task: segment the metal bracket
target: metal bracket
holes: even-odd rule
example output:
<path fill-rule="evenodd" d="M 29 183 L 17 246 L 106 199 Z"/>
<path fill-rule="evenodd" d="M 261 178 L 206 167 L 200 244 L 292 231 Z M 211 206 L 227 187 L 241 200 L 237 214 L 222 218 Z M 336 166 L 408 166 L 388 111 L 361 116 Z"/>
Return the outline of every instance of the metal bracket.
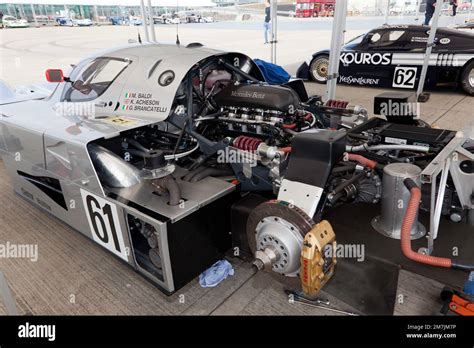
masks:
<path fill-rule="evenodd" d="M 448 176 L 451 175 L 462 206 L 474 209 L 474 205 L 469 199 L 468 189 L 471 188 L 471 194 L 474 189 L 474 176 L 461 175 L 459 166 L 462 161 L 461 158 L 474 160 L 474 155 L 462 147 L 468 141 L 474 138 L 474 129 L 467 128 L 457 133 L 455 138 L 451 141 L 421 173 L 421 182 L 427 184 L 431 184 L 430 219 L 430 226 L 428 234 L 428 247 L 419 250 L 425 254 L 432 254 L 434 247 L 434 241 L 438 235 L 440 220 Z M 441 177 L 439 187 L 437 187 L 437 178 L 441 173 Z"/>
<path fill-rule="evenodd" d="M 322 196 L 323 192 L 322 188 L 290 180 L 284 179 L 281 185 L 278 196 L 278 200 L 284 201 L 294 205 L 303 210 L 308 216 L 313 217 L 315 213 Z"/>

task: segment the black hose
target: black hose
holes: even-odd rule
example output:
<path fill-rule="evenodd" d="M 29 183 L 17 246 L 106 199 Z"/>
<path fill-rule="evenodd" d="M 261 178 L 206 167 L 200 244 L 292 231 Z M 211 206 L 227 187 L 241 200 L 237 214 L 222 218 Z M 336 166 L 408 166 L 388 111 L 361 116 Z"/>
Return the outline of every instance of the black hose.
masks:
<path fill-rule="evenodd" d="M 181 143 L 183 137 L 186 131 L 187 125 L 189 120 L 186 120 L 181 131 L 175 146 L 173 151 L 173 155 L 176 155 L 177 152 Z"/>
<path fill-rule="evenodd" d="M 335 195 L 341 192 L 348 186 L 354 183 L 360 179 L 367 175 L 368 174 L 364 171 L 362 171 L 362 172 L 345 181 L 337 186 L 331 193 L 334 195 Z"/>
<path fill-rule="evenodd" d="M 369 139 L 369 137 L 367 136 L 365 136 L 361 134 L 347 133 L 347 136 L 351 138 L 362 140 L 368 141 Z"/>
<path fill-rule="evenodd" d="M 351 165 L 347 165 L 338 167 L 336 167 L 332 170 L 332 174 L 335 174 L 342 173 L 355 170 L 356 166 L 355 164 Z"/>
<path fill-rule="evenodd" d="M 201 93 L 204 97 L 205 95 L 205 83 L 207 80 L 207 79 L 212 72 L 212 70 L 209 70 L 206 74 L 202 81 L 201 82 L 201 87 L 200 85 Z"/>
<path fill-rule="evenodd" d="M 218 111 L 212 114 L 204 115 L 200 115 L 203 117 L 207 117 L 205 118 L 212 117 L 217 117 L 223 115 L 223 112 L 222 111 Z"/>
<path fill-rule="evenodd" d="M 207 169 L 209 167 L 203 166 L 198 166 L 198 167 L 189 172 L 184 176 L 182 180 L 185 181 L 190 182 L 194 176 L 203 171 Z"/>
<path fill-rule="evenodd" d="M 407 189 L 410 191 L 414 188 L 419 188 L 417 184 L 413 179 L 407 178 L 403 181 L 403 182 Z"/>
<path fill-rule="evenodd" d="M 453 262 L 452 263 L 452 269 L 461 270 L 467 272 L 473 272 L 474 270 L 474 265 L 466 265 L 460 264 Z"/>
<path fill-rule="evenodd" d="M 293 136 L 298 134 L 298 133 L 290 129 L 284 128 L 283 127 L 283 131 Z"/>
<path fill-rule="evenodd" d="M 144 152 L 148 154 L 154 150 L 150 149 L 149 149 L 142 145 L 141 143 L 134 139 L 129 138 L 125 138 L 126 142 L 134 146 L 140 150 L 138 151 L 140 151 Z"/>
<path fill-rule="evenodd" d="M 188 120 L 191 120 L 193 117 L 194 116 L 193 111 L 193 107 L 194 103 L 193 98 L 193 91 L 192 74 L 190 73 L 188 74 L 187 83 L 188 94 L 187 97 L 188 97 L 187 104 L 187 112 Z"/>
<path fill-rule="evenodd" d="M 200 92 L 200 90 L 193 86 L 193 90 L 195 94 L 199 100 L 200 102 L 204 102 L 204 99 Z"/>
<path fill-rule="evenodd" d="M 197 182 L 206 178 L 206 177 L 213 176 L 222 176 L 230 174 L 232 172 L 228 169 L 208 168 L 207 169 L 201 172 L 194 176 L 191 180 L 191 182 Z"/>
<path fill-rule="evenodd" d="M 334 195 L 330 198 L 329 197 L 329 202 L 333 205 L 337 202 L 346 195 L 344 194 L 346 193 L 340 192 Z"/>

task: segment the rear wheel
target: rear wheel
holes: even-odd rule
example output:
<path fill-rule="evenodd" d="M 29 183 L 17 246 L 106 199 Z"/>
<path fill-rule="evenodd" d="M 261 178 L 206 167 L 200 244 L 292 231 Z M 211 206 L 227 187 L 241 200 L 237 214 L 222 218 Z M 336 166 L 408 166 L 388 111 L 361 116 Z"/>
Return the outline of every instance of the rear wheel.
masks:
<path fill-rule="evenodd" d="M 329 69 L 329 56 L 325 55 L 321 55 L 313 59 L 312 63 L 310 65 L 310 75 L 313 81 L 323 84 L 327 82 L 328 75 Z"/>
<path fill-rule="evenodd" d="M 473 60 L 466 65 L 462 73 L 461 78 L 461 85 L 464 91 L 469 95 L 474 95 L 474 60 Z"/>

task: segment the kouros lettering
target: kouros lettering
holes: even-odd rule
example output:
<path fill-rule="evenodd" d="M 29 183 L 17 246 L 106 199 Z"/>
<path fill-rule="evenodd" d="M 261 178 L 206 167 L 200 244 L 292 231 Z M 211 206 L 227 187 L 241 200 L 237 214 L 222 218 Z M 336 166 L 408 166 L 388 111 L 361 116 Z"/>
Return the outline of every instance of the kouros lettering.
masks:
<path fill-rule="evenodd" d="M 365 65 L 390 65 L 391 63 L 392 54 L 390 53 L 380 54 L 382 53 L 373 53 L 375 54 L 367 53 L 342 52 L 340 59 L 343 64 L 347 66 L 352 64 Z"/>

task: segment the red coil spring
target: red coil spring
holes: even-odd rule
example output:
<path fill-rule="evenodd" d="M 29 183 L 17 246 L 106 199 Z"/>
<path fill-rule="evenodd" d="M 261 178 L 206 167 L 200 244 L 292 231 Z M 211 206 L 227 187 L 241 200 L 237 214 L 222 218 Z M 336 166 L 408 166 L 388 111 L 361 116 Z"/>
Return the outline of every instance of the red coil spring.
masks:
<path fill-rule="evenodd" d="M 233 142 L 233 146 L 239 149 L 246 151 L 256 151 L 258 147 L 263 141 L 257 138 L 250 137 L 246 136 L 238 136 Z"/>
<path fill-rule="evenodd" d="M 329 107 L 345 109 L 348 106 L 349 102 L 340 100 L 329 100 L 326 102 L 326 106 Z"/>

